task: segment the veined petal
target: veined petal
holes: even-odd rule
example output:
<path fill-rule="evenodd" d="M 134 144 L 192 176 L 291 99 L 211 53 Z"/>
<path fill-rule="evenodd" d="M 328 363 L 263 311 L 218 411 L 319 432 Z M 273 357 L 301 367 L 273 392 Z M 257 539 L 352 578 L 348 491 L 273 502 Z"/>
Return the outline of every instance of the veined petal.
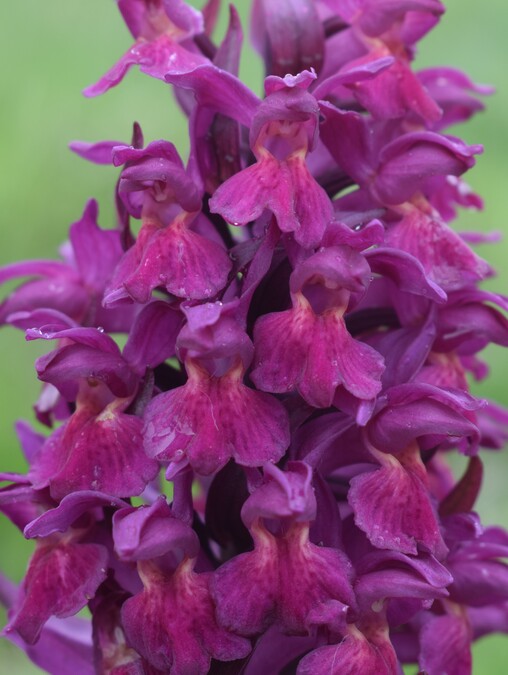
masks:
<path fill-rule="evenodd" d="M 348 500 L 353 509 L 357 526 L 365 532 L 373 545 L 382 549 L 389 549 L 415 555 L 418 553 L 418 544 L 424 544 L 433 554 L 440 555 L 446 549 L 440 533 L 437 518 L 427 490 L 418 475 L 404 468 L 394 456 L 386 454 L 386 460 L 379 469 L 356 476 L 352 479 L 348 495 Z"/>
<path fill-rule="evenodd" d="M 122 608 L 122 620 L 128 641 L 151 665 L 171 675 L 186 675 L 192 672 L 198 675 L 204 675 L 209 672 L 211 658 L 228 661 L 245 657 L 250 651 L 250 643 L 245 639 L 233 634 L 216 621 L 213 600 L 209 590 L 210 574 L 197 574 L 192 570 L 193 562 L 186 559 L 171 576 L 165 576 L 153 568 L 141 567 L 146 589 L 125 602 Z"/>
<path fill-rule="evenodd" d="M 324 190 L 312 176 L 304 159 L 299 156 L 292 156 L 287 159 L 287 163 L 293 195 L 291 202 L 291 207 L 297 217 L 297 226 L 290 225 L 289 230 L 281 213 L 275 212 L 280 227 L 283 232 L 294 232 L 295 240 L 305 248 L 310 248 L 318 245 L 321 241 L 327 226 L 333 219 L 333 209 L 331 201 Z"/>
<path fill-rule="evenodd" d="M 291 197 L 288 187 L 289 178 L 284 166 L 273 155 L 268 154 L 256 163 L 231 177 L 217 189 L 210 201 L 210 210 L 214 213 L 219 213 L 229 222 L 236 225 L 244 225 L 258 218 L 265 209 L 269 209 L 277 215 L 277 211 L 289 213 L 290 201 Z"/>
<path fill-rule="evenodd" d="M 47 440 L 33 464 L 29 474 L 35 486 L 43 487 L 49 485 L 53 498 L 60 499 L 75 491 L 82 490 L 93 490 L 119 497 L 128 497 L 141 494 L 148 482 L 154 478 L 158 470 L 158 463 L 146 456 L 142 448 L 142 419 L 133 415 L 129 415 L 106 408 L 101 414 L 97 415 L 85 408 L 76 411 L 65 426 L 59 429 Z"/>
<path fill-rule="evenodd" d="M 320 606 L 331 600 L 336 600 L 343 604 L 354 605 L 354 598 L 350 584 L 351 566 L 345 555 L 339 550 L 315 546 L 308 541 L 308 522 L 292 525 L 282 537 L 274 537 L 261 525 L 253 525 L 252 532 L 255 543 L 254 551 L 237 556 L 222 566 L 215 572 L 212 583 L 213 594 L 217 603 L 217 616 L 222 624 L 240 634 L 251 635 L 261 632 L 274 623 L 288 634 L 306 634 L 310 627 L 309 614 L 313 613 L 314 621 L 318 617 Z"/>
<path fill-rule="evenodd" d="M 320 108 L 325 119 L 320 128 L 320 137 L 333 157 L 344 171 L 356 182 L 362 186 L 368 183 L 372 179 L 377 159 L 372 147 L 372 136 L 366 119 L 361 115 L 353 111 L 342 111 L 326 101 L 320 101 Z"/>
<path fill-rule="evenodd" d="M 137 302 L 146 303 L 150 298 L 153 288 L 161 286 L 177 297 L 196 299 L 203 299 L 213 297 L 225 286 L 232 263 L 223 247 L 213 241 L 209 240 L 184 226 L 173 225 L 163 228 L 151 223 L 144 225 L 134 246 L 124 255 L 105 294 L 104 302 L 106 306 L 113 306 L 123 300 L 130 298 Z"/>
<path fill-rule="evenodd" d="M 304 375 L 306 357 L 312 340 L 315 320 L 315 316 L 303 306 L 299 305 L 290 310 L 266 315 L 257 320 L 254 330 L 255 358 L 251 377 L 256 386 L 262 390 L 274 393 L 283 393 L 293 390 L 301 380 Z"/>
<path fill-rule="evenodd" d="M 27 643 L 32 644 L 37 640 L 44 625 L 50 616 L 65 617 L 72 616 L 84 607 L 99 585 L 105 579 L 108 557 L 108 553 L 105 547 L 95 544 L 67 543 L 62 542 L 57 543 L 53 542 L 43 543 L 37 548 L 31 560 L 23 585 L 21 604 L 7 627 L 7 631 L 16 630 Z"/>
<path fill-rule="evenodd" d="M 368 345 L 355 339 L 347 332 L 343 318 L 334 312 L 328 312 L 319 317 L 314 327 L 314 331 L 307 359 L 306 376 L 300 385 L 300 392 L 308 402 L 319 407 L 330 406 L 337 387 L 342 386 L 358 399 L 367 400 L 373 399 L 381 391 L 381 376 L 384 370 L 384 362 L 382 356 Z"/>
<path fill-rule="evenodd" d="M 447 225 L 438 218 L 424 213 L 417 209 L 413 209 L 387 232 L 387 242 L 392 246 L 403 249 L 419 259 L 428 275 L 446 291 L 459 289 L 469 282 L 484 278 L 488 275 L 490 268 L 488 264 L 470 249 L 468 245 Z"/>
<path fill-rule="evenodd" d="M 389 640 L 387 628 L 375 635 L 372 642 L 354 626 L 350 626 L 348 632 L 339 644 L 320 647 L 307 654 L 299 663 L 296 671 L 297 675 L 314 675 L 318 673 L 327 673 L 327 675 L 356 675 L 360 673 L 370 673 L 378 675 L 393 675 L 397 670 L 397 656 Z"/>
<path fill-rule="evenodd" d="M 157 396 L 148 406 L 145 415 L 145 447 L 148 454 L 161 460 L 182 461 L 185 455 L 194 469 L 200 474 L 207 475 L 219 470 L 232 457 L 240 464 L 246 466 L 260 466 L 266 462 L 277 462 L 289 446 L 289 423 L 287 413 L 282 404 L 271 396 L 248 388 L 241 381 L 236 368 L 221 377 L 214 377 L 192 365 L 189 371 L 189 380 L 184 386 Z"/>
<path fill-rule="evenodd" d="M 278 585 L 279 565 L 276 540 L 264 529 L 256 535 L 256 550 L 236 556 L 217 570 L 212 579 L 212 591 L 217 607 L 217 616 L 221 624 L 240 634 L 253 635 L 263 632 L 273 622 L 278 600 Z"/>
<path fill-rule="evenodd" d="M 274 213 L 280 230 L 287 233 L 293 232 L 297 242 L 306 248 L 319 244 L 326 228 L 333 218 L 333 209 L 330 199 L 311 175 L 303 158 L 292 156 L 283 161 L 278 160 L 267 152 L 258 162 L 230 178 L 215 192 L 210 202 L 210 211 L 220 213 L 227 221 L 237 225 L 244 225 L 256 219 L 267 209 Z"/>
<path fill-rule="evenodd" d="M 257 321 L 254 334 L 256 350 L 255 367 L 252 373 L 252 379 L 260 389 L 277 393 L 282 393 L 296 388 L 310 405 L 327 408 L 332 403 L 337 387 L 342 386 L 356 397 L 367 400 L 374 398 L 381 389 L 380 377 L 384 369 L 382 357 L 370 346 L 352 338 L 346 329 L 341 312 L 328 311 L 317 317 L 310 307 L 298 302 L 294 308 L 285 312 L 268 315 Z"/>

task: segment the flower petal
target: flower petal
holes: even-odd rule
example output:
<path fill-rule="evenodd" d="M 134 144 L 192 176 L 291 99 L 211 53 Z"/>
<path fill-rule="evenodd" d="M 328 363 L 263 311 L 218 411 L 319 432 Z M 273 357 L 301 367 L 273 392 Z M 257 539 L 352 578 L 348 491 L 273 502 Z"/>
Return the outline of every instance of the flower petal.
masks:
<path fill-rule="evenodd" d="M 227 661 L 242 658 L 250 652 L 250 644 L 247 640 L 231 633 L 217 622 L 209 587 L 210 574 L 197 574 L 192 571 L 192 563 L 185 560 L 171 577 L 166 577 L 155 571 L 145 571 L 148 583 L 143 592 L 127 600 L 122 607 L 122 619 L 128 642 L 153 666 L 171 675 L 183 675 L 191 672 L 197 675 L 205 675 L 209 671 L 211 658 Z"/>
<path fill-rule="evenodd" d="M 389 549 L 409 554 L 418 555 L 418 544 L 422 544 L 438 557 L 445 549 L 435 512 L 426 489 L 418 476 L 411 471 L 407 471 L 393 456 L 389 456 L 384 466 L 374 471 L 355 476 L 352 480 L 348 495 L 348 500 L 353 509 L 357 526 L 365 532 L 373 545 L 382 549 Z"/>
<path fill-rule="evenodd" d="M 271 396 L 250 389 L 238 381 L 238 375 L 230 371 L 223 377 L 212 377 L 203 372 L 191 374 L 186 385 L 156 397 L 148 406 L 145 415 L 145 446 L 149 455 L 164 460 L 181 461 L 186 455 L 192 467 L 200 474 L 207 475 L 219 470 L 232 457 L 240 464 L 246 466 L 260 466 L 268 461 L 278 461 L 289 445 L 289 425 L 287 413 L 283 406 Z"/>
<path fill-rule="evenodd" d="M 62 543 L 49 543 L 39 546 L 32 557 L 23 585 L 23 593 L 21 603 L 7 627 L 7 631 L 16 630 L 25 641 L 32 644 L 37 640 L 44 625 L 50 616 L 65 617 L 72 616 L 85 606 L 105 577 L 108 559 L 108 552 L 103 546 L 95 544 Z"/>

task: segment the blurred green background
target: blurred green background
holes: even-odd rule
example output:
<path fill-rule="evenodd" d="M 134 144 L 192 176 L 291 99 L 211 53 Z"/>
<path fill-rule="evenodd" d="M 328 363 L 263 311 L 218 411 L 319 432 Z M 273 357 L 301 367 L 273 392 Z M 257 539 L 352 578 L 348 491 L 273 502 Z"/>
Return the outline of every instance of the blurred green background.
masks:
<path fill-rule="evenodd" d="M 55 257 L 58 246 L 65 239 L 68 225 L 79 217 L 85 201 L 92 196 L 100 201 L 100 223 L 107 228 L 113 224 L 112 194 L 117 170 L 88 164 L 67 151 L 67 142 L 77 139 L 91 141 L 109 139 L 129 142 L 133 120 L 141 122 L 146 142 L 163 137 L 174 142 L 183 154 L 187 151 L 186 126 L 165 85 L 133 71 L 120 86 L 99 99 L 86 100 L 79 92 L 99 78 L 132 42 L 113 0 L 25 0 L 19 3 L 0 2 L 0 21 L 3 28 L 0 43 L 2 102 L 0 109 L 0 197 L 2 225 L 0 265 L 20 259 Z M 508 10 L 504 0 L 445 0 L 447 11 L 440 24 L 420 45 L 417 66 L 451 65 L 465 70 L 476 82 L 494 84 L 498 93 L 487 100 L 487 111 L 453 132 L 472 143 L 483 143 L 486 151 L 468 177 L 469 184 L 485 198 L 486 208 L 482 214 L 463 212 L 456 224 L 457 230 L 508 230 L 505 218 L 508 211 L 508 122 L 506 116 L 508 109 Z M 2 383 L 0 431 L 0 470 L 25 471 L 12 424 L 18 418 L 32 419 L 31 407 L 39 390 L 32 363 L 46 346 L 25 342 L 21 332 L 6 328 L 0 332 L 0 379 Z M 490 453 L 486 461 L 486 485 L 478 507 L 485 523 L 508 524 L 508 454 Z M 31 546 L 3 517 L 1 523 L 0 569 L 18 582 L 22 578 Z M 508 671 L 508 637 L 496 636 L 481 640 L 475 647 L 474 674 L 505 675 Z M 488 383 L 475 386 L 475 394 L 494 398 L 508 407 L 508 361 L 502 350 L 492 348 L 484 354 L 492 369 Z M 499 271 L 499 277 L 487 287 L 506 293 L 508 277 L 508 241 L 478 249 Z M 21 675 L 40 672 L 6 640 L 0 640 L 0 674 L 15 673 Z M 248 52 L 244 53 L 241 76 L 260 94 L 263 71 L 258 59 Z M 244 19 L 248 14 L 249 0 L 235 2 Z"/>

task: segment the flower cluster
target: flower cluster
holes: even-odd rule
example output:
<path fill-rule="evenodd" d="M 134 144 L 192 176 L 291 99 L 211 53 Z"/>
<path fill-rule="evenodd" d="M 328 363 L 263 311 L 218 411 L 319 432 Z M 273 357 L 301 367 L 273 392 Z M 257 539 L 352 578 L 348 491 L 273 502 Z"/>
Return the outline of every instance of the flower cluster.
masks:
<path fill-rule="evenodd" d="M 444 13 L 439 0 L 253 0 L 251 37 L 267 68 L 262 99 L 237 78 L 243 30 L 232 6 L 226 35 L 217 47 L 212 38 L 220 2 L 210 0 L 201 12 L 178 0 L 118 0 L 118 7 L 135 40 L 131 48 L 86 94 L 93 97 L 118 84 L 132 66 L 170 86 L 189 121 L 190 153 L 185 163 L 172 143 L 162 139 L 146 144 L 137 124 L 130 142 L 72 143 L 72 149 L 88 161 L 121 167 L 116 189 L 117 227 L 103 230 L 97 223 L 97 204 L 91 200 L 71 230 L 60 261 L 25 261 L 0 269 L 0 281 L 22 279 L 0 306 L 0 321 L 26 331 L 27 340 L 51 340 L 54 349 L 35 362 L 43 387 L 34 412 L 50 432 L 42 435 L 23 422 L 17 430 L 29 467 L 27 475 L 1 473 L 0 508 L 36 546 L 20 588 L 2 578 L 0 596 L 10 610 L 5 634 L 50 674 L 199 675 L 207 673 L 396 674 L 411 661 L 430 674 L 466 675 L 471 670 L 470 642 L 485 633 L 508 629 L 508 533 L 497 527 L 483 528 L 473 508 L 482 481 L 481 448 L 501 448 L 507 437 L 508 413 L 469 394 L 467 375 L 482 379 L 487 368 L 476 356 L 488 343 L 508 345 L 507 299 L 478 287 L 493 270 L 468 247 L 486 237 L 458 235 L 449 225 L 459 207 L 480 208 L 482 202 L 461 179 L 482 149 L 442 132 L 483 108 L 479 96 L 489 92 L 452 68 L 410 69 L 417 44 Z M 456 482 L 445 460 L 452 450 L 468 457 L 466 473 Z M 92 620 L 73 616 L 88 605 Z"/>

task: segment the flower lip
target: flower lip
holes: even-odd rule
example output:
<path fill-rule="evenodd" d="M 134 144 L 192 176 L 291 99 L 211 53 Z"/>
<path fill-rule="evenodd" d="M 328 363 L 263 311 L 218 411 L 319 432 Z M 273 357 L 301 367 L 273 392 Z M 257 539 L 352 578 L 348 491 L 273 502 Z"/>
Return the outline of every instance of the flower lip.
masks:
<path fill-rule="evenodd" d="M 450 225 L 460 207 L 480 209 L 483 202 L 461 179 L 482 149 L 441 131 L 484 108 L 480 96 L 489 92 L 455 69 L 412 70 L 417 42 L 437 23 L 445 7 L 440 0 L 252 0 L 252 36 L 267 69 L 262 100 L 238 79 L 243 33 L 238 11 L 231 7 L 223 41 L 214 41 L 221 0 L 206 0 L 201 12 L 183 0 L 116 0 L 134 43 L 86 94 L 93 97 L 117 85 L 132 67 L 169 85 L 189 124 L 190 152 L 185 160 L 167 139 L 146 143 L 136 122 L 130 142 L 73 143 L 72 150 L 90 162 L 118 167 L 113 230 L 99 228 L 97 203 L 90 200 L 60 250 L 61 262 L 37 260 L 0 268 L 0 281 L 20 284 L 0 305 L 0 321 L 26 330 L 26 339 L 58 340 L 55 348 L 35 362 L 44 387 L 36 405 L 37 418 L 49 427 L 45 435 L 17 427 L 29 473 L 1 472 L 0 509 L 37 546 L 18 594 L 0 575 L 0 599 L 10 607 L 8 631 L 33 660 L 51 672 L 98 671 L 121 675 L 140 673 L 180 675 L 241 671 L 248 675 L 271 672 L 392 675 L 412 661 L 428 672 L 471 671 L 470 641 L 508 623 L 508 532 L 484 526 L 472 511 L 483 478 L 478 446 L 500 448 L 508 437 L 508 411 L 470 395 L 468 373 L 480 381 L 488 372 L 478 353 L 490 342 L 508 346 L 507 299 L 478 287 L 494 271 L 469 246 L 494 241 L 490 235 L 458 234 Z M 81 642 L 70 623 L 57 622 L 87 605 L 93 617 Z M 469 468 L 458 482 L 445 461 L 451 450 L 467 456 Z"/>

